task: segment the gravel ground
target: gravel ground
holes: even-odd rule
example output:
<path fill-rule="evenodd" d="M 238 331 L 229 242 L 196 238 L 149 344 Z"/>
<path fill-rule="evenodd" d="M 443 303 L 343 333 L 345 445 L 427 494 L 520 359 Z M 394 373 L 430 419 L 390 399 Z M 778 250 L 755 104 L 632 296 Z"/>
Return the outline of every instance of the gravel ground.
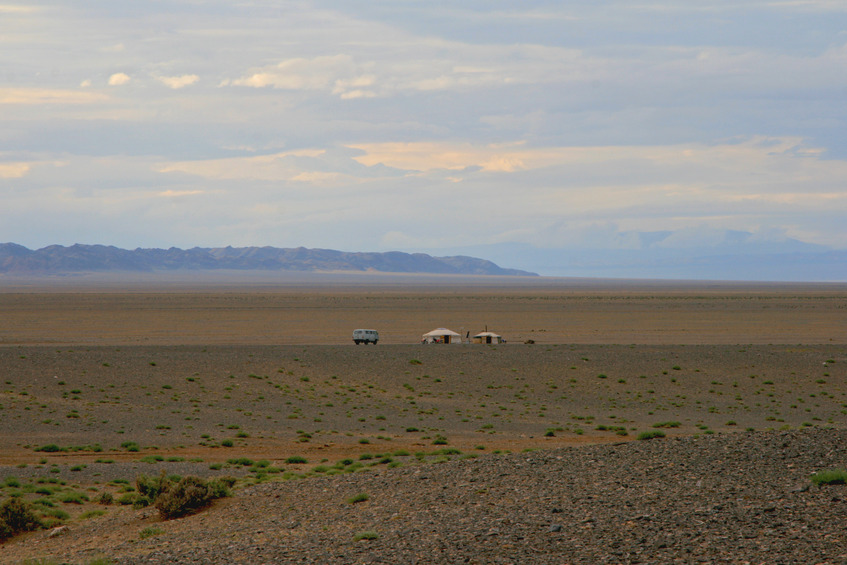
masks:
<path fill-rule="evenodd" d="M 153 511 L 122 509 L 70 526 L 62 536 L 38 532 L 0 546 L 0 562 L 16 563 L 25 558 L 53 558 L 59 562 L 86 563 L 100 555 L 125 564 L 324 563 L 532 563 L 847 563 L 847 486 L 812 486 L 810 475 L 819 470 L 847 468 L 847 430 L 818 429 L 720 434 L 557 449 L 471 459 L 305 480 L 260 484 L 245 488 L 198 515 L 163 523 Z M 139 531 L 150 526 L 161 529 L 160 534 L 140 540 Z M 351 503 L 349 498 L 362 492 L 370 496 L 365 502 Z M 365 531 L 376 539 L 354 540 Z"/>
<path fill-rule="evenodd" d="M 448 437 L 451 445 L 467 451 L 482 443 L 488 448 L 517 450 L 560 441 L 615 441 L 615 432 L 596 429 L 624 427 L 633 436 L 659 422 L 678 421 L 674 434 L 690 435 L 708 428 L 716 432 L 818 425 L 844 426 L 847 397 L 847 348 L 843 344 L 791 346 L 646 346 L 573 344 L 554 346 L 294 346 L 249 346 L 93 347 L 60 349 L 49 347 L 0 347 L 0 419 L 0 463 L 13 465 L 46 459 L 51 463 L 92 463 L 98 458 L 126 459 L 122 443 L 132 441 L 143 447 L 137 456 L 156 454 L 217 461 L 237 456 L 274 460 L 300 454 L 310 460 L 347 458 L 345 450 L 392 451 L 401 447 L 418 452 L 437 433 Z M 33 450 L 49 443 L 64 447 L 102 446 L 103 452 L 75 451 L 50 454 Z M 211 448 L 227 438 L 235 444 L 231 449 Z M 549 428 L 559 428 L 555 439 L 542 438 Z M 310 442 L 301 442 L 304 432 L 311 434 Z M 507 445 L 519 439 L 521 447 Z"/>

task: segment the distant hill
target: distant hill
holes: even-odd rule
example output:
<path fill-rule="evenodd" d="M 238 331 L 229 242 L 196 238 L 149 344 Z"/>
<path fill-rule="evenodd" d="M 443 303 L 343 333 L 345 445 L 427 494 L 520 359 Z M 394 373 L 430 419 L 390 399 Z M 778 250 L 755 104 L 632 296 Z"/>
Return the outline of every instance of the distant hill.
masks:
<path fill-rule="evenodd" d="M 35 251 L 14 243 L 0 244 L 0 273 L 56 273 L 122 271 L 222 270 L 306 271 L 372 271 L 388 273 L 410 273 L 517 276 L 539 276 L 535 273 L 514 269 L 505 269 L 488 260 L 465 256 L 436 257 L 421 253 L 410 254 L 401 252 L 369 253 L 354 253 L 323 249 L 259 247 L 232 248 L 146 249 L 125 250 L 113 246 L 76 244 L 68 247 L 52 245 Z"/>

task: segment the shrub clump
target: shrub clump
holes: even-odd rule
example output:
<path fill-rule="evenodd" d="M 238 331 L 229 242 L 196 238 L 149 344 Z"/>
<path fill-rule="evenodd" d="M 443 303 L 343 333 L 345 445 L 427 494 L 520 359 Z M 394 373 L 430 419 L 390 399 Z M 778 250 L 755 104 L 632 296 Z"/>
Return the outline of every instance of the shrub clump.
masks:
<path fill-rule="evenodd" d="M 164 520 L 183 516 L 197 511 L 210 504 L 213 499 L 212 491 L 205 481 L 199 477 L 187 476 L 174 485 L 171 485 L 157 497 L 154 504 Z"/>
<path fill-rule="evenodd" d="M 669 421 L 665 422 L 660 422 L 652 425 L 655 428 L 677 428 L 681 427 L 681 423 L 677 421 Z"/>
<path fill-rule="evenodd" d="M 666 435 L 664 432 L 657 430 L 647 431 L 640 433 L 637 437 L 638 440 L 649 440 L 657 438 L 662 438 Z"/>
<path fill-rule="evenodd" d="M 168 486 L 171 481 L 163 471 L 158 477 L 149 477 L 145 475 L 138 476 L 136 480 L 136 489 L 138 493 L 134 500 L 133 504 L 136 508 L 148 506 L 154 503 L 157 497 L 168 488 Z"/>
<path fill-rule="evenodd" d="M 51 453 L 64 451 L 61 447 L 55 444 L 48 444 L 43 446 L 42 446 L 35 449 L 36 452 L 46 452 Z"/>
<path fill-rule="evenodd" d="M 373 531 L 362 531 L 354 535 L 354 541 L 359 541 L 366 540 L 368 541 L 377 540 L 379 537 L 378 533 Z"/>
<path fill-rule="evenodd" d="M 6 500 L 0 507 L 0 540 L 6 539 L 20 533 L 37 529 L 42 527 L 42 523 L 32 508 L 30 504 L 17 497 L 13 497 Z"/>
<path fill-rule="evenodd" d="M 138 495 L 134 502 L 134 506 L 145 506 L 152 504 L 159 512 L 163 519 L 171 519 L 194 513 L 209 505 L 215 499 L 230 496 L 230 489 L 235 483 L 235 479 L 230 477 L 218 478 L 208 481 L 195 476 L 177 477 L 168 477 L 163 473 L 157 478 L 151 478 L 143 476 L 138 477 L 136 483 Z"/>
<path fill-rule="evenodd" d="M 354 504 L 362 502 L 369 500 L 369 495 L 366 493 L 360 493 L 354 496 L 347 499 L 348 504 Z"/>
<path fill-rule="evenodd" d="M 847 470 L 826 470 L 824 471 L 819 471 L 811 476 L 811 480 L 815 485 L 819 486 L 841 484 L 847 484 Z"/>

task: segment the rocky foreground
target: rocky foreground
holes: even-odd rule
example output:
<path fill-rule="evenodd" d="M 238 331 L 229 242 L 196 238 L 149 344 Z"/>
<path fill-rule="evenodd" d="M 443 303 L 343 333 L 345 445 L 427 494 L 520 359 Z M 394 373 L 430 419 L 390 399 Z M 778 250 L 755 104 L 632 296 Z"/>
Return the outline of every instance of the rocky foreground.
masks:
<path fill-rule="evenodd" d="M 814 486 L 809 478 L 815 471 L 847 468 L 847 430 L 808 429 L 800 431 L 758 432 L 672 438 L 501 455 L 313 479 L 261 484 L 238 490 L 234 496 L 195 516 L 164 522 L 151 510 L 112 509 L 107 515 L 71 525 L 65 534 L 48 538 L 48 532 L 38 532 L 0 546 L 0 562 L 50 558 L 58 562 L 87 563 L 101 556 L 125 564 L 321 563 L 524 563 L 847 563 L 847 485 Z"/>

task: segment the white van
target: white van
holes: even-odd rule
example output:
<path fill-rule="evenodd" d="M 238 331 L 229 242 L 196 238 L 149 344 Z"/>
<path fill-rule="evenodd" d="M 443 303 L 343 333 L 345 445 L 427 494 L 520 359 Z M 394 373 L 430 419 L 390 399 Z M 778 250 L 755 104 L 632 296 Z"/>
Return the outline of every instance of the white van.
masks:
<path fill-rule="evenodd" d="M 372 342 L 375 346 L 379 339 L 379 335 L 376 330 L 368 329 L 354 329 L 352 338 L 355 344 L 357 345 L 361 343 L 367 344 Z"/>

